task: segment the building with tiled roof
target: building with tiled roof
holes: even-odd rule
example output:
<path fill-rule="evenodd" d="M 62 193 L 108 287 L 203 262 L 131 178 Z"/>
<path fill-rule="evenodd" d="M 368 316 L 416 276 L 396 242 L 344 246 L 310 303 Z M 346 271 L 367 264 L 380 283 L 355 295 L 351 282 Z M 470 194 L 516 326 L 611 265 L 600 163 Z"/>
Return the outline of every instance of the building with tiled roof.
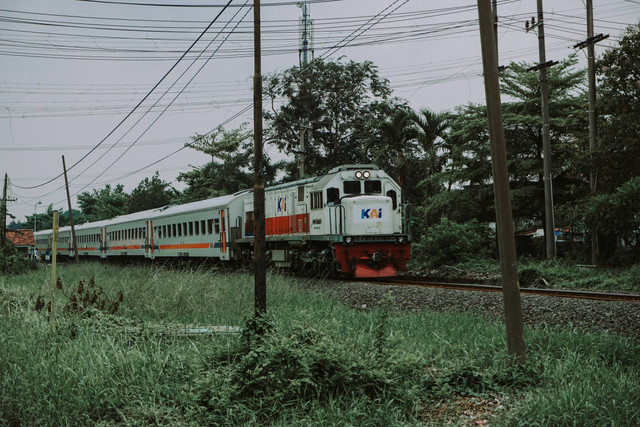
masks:
<path fill-rule="evenodd" d="M 13 243 L 13 244 L 18 251 L 20 253 L 27 257 L 31 255 L 34 245 L 34 239 L 33 230 L 29 229 L 20 229 L 16 230 L 6 230 L 6 238 Z"/>

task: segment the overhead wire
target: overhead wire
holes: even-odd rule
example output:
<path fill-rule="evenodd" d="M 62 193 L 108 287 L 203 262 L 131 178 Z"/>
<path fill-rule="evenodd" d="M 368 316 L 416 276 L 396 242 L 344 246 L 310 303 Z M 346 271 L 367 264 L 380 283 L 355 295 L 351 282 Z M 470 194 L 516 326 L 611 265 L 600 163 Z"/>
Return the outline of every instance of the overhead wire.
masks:
<path fill-rule="evenodd" d="M 142 104 L 177 66 L 187 54 L 206 33 L 217 20 L 222 15 L 226 9 L 226 7 L 221 10 L 205 29 L 196 39 L 183 54 L 153 87 L 143 98 L 103 139 L 86 154 L 81 159 L 77 161 L 66 170 L 68 171 L 72 169 L 86 158 L 109 138 Z M 55 177 L 41 184 L 34 186 L 28 186 L 24 187 L 13 184 L 15 187 L 23 189 L 32 189 L 39 188 L 52 182 L 61 177 L 63 172 Z M 229 0 L 227 4 L 228 6 L 234 0 Z"/>
<path fill-rule="evenodd" d="M 249 105 L 249 106 L 240 111 L 235 115 L 232 118 L 228 119 L 224 122 L 225 124 L 231 121 L 247 112 L 251 107 L 251 105 Z M 349 43 L 349 47 L 350 46 L 358 45 L 359 44 L 351 42 L 353 43 Z M 177 151 L 180 151 L 185 148 L 183 147 Z M 398 40 L 402 39 L 398 36 Z M 106 3 L 113 3 L 111 2 L 103 2 Z M 551 28 L 551 26 L 548 27 Z M 379 42 L 381 41 L 376 41 Z M 326 53 L 329 51 L 325 52 Z"/>
<path fill-rule="evenodd" d="M 185 84 L 179 92 L 163 110 L 131 144 L 127 149 L 110 164 L 93 180 L 87 184 L 80 190 L 78 192 L 83 190 L 96 181 L 102 174 L 108 170 L 124 156 L 139 140 L 162 116 L 173 103 L 175 101 L 215 55 L 220 47 L 223 45 L 233 32 L 232 29 L 221 42 L 219 46 L 213 51 L 209 57 Z M 196 61 L 194 60 L 184 72 L 176 79 L 175 84 L 179 81 Z M 208 49 L 222 32 L 220 30 L 203 51 L 204 52 Z M 236 26 L 244 19 L 252 8 L 250 6 Z M 124 138 L 125 134 L 114 144 L 114 146 Z M 234 16 L 235 17 L 242 9 L 239 8 Z M 229 25 L 231 21 L 227 21 L 224 28 Z M 244 6 L 246 6 L 249 0 L 245 0 Z M 165 96 L 166 92 L 161 96 Z M 137 125 L 138 121 L 133 126 Z M 105 153 L 101 157 L 107 154 Z M 176 153 L 180 151 L 179 149 Z"/>

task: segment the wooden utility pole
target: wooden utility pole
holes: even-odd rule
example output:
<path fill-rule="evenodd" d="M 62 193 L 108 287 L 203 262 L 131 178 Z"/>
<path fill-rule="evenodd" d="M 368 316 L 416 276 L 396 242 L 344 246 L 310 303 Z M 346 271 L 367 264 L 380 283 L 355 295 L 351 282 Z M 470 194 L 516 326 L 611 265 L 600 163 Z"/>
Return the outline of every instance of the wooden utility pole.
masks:
<path fill-rule="evenodd" d="M 58 211 L 53 211 L 52 236 L 52 243 L 51 264 L 52 272 L 51 295 L 50 320 L 50 327 L 52 331 L 54 330 L 55 318 L 55 293 L 57 282 L 57 274 L 56 270 L 57 266 L 57 249 L 58 231 L 59 215 Z"/>
<path fill-rule="evenodd" d="M 76 236 L 74 224 L 72 208 L 68 183 L 66 166 L 65 161 L 64 154 L 62 157 L 63 169 L 65 181 L 66 192 L 68 203 L 69 217 L 72 236 L 72 241 L 74 253 L 75 262 L 78 263 L 79 261 L 79 257 Z"/>
<path fill-rule="evenodd" d="M 2 222 L 0 226 L 0 251 L 4 251 L 6 243 L 6 227 L 7 205 L 7 198 L 8 176 L 6 172 L 5 174 L 4 180 L 3 193 L 0 208 L 0 214 L 2 217 Z"/>
<path fill-rule="evenodd" d="M 492 166 L 496 213 L 497 231 L 502 280 L 508 352 L 516 357 L 517 362 L 526 363 L 526 349 L 523 330 L 523 319 L 518 278 L 514 231 L 509 189 L 509 179 L 507 167 L 505 142 L 498 73 L 498 62 L 492 28 L 492 17 L 490 0 L 478 0 L 479 21 L 486 97 L 491 148 Z"/>
<path fill-rule="evenodd" d="M 254 119 L 254 188 L 253 192 L 254 200 L 254 273 L 255 313 L 256 317 L 266 315 L 266 266 L 265 259 L 266 255 L 265 220 L 265 193 L 263 175 L 263 134 L 262 111 L 262 87 L 261 64 L 261 55 L 260 0 L 254 0 L 254 77 L 253 81 L 254 87 L 254 107 L 253 111 Z"/>
<path fill-rule="evenodd" d="M 498 64 L 499 64 L 499 60 L 498 39 L 498 21 L 497 4 L 497 0 L 492 0 L 492 5 L 493 23 L 493 27 L 495 43 L 496 52 L 496 56 Z"/>

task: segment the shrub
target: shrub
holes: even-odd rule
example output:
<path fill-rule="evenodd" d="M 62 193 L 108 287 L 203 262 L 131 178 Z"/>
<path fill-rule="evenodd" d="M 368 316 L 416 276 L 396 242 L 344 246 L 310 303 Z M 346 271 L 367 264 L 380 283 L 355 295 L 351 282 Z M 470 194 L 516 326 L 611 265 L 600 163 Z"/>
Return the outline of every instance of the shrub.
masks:
<path fill-rule="evenodd" d="M 36 269 L 37 267 L 34 261 L 23 257 L 15 248 L 11 242 L 7 242 L 6 246 L 0 251 L 0 272 L 4 275 L 8 275 L 21 274 L 27 272 L 27 271 Z"/>
<path fill-rule="evenodd" d="M 493 256 L 495 246 L 494 233 L 485 225 L 474 220 L 464 223 L 455 223 L 444 216 L 439 223 L 430 227 L 421 241 L 414 245 L 414 259 L 419 263 L 423 263 L 431 267 L 437 267 L 447 264 L 453 264 L 475 258 Z"/>

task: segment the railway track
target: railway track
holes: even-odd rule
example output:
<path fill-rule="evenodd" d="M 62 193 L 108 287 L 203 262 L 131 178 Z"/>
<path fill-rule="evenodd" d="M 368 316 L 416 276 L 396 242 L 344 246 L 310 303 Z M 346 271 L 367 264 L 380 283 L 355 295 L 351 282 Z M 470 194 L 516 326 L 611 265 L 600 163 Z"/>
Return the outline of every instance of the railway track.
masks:
<path fill-rule="evenodd" d="M 366 279 L 367 282 L 379 284 L 398 286 L 408 286 L 425 287 L 471 291 L 490 292 L 502 292 L 502 286 L 481 284 L 465 283 L 455 283 L 431 281 L 415 277 L 393 277 L 395 278 L 373 279 Z M 520 293 L 527 294 L 571 298 L 610 301 L 640 302 L 640 295 L 635 294 L 608 293 L 589 291 L 553 289 L 527 288 L 521 288 Z"/>

